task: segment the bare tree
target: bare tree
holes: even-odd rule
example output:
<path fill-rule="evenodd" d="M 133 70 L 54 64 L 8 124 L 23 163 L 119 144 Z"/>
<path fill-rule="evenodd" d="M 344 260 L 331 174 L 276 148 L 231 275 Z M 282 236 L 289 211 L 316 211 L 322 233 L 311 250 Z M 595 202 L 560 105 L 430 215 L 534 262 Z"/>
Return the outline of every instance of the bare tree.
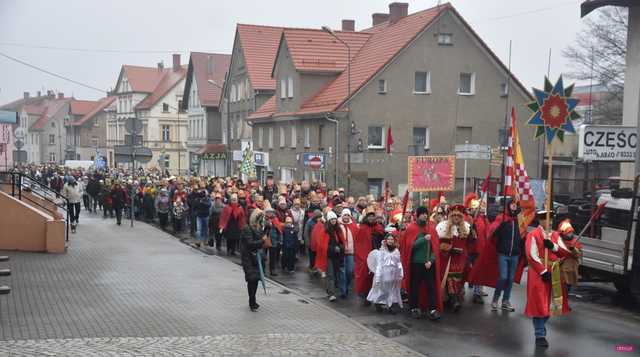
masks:
<path fill-rule="evenodd" d="M 624 83 L 625 62 L 627 35 L 628 13 L 627 8 L 610 7 L 599 10 L 598 17 L 585 19 L 585 30 L 579 33 L 574 44 L 566 48 L 563 52 L 563 56 L 571 61 L 572 72 L 568 73 L 569 77 L 579 80 L 593 80 L 594 85 L 606 87 L 606 93 L 600 94 L 598 100 L 594 101 L 592 117 L 602 124 L 618 124 L 622 122 L 622 103 Z"/>

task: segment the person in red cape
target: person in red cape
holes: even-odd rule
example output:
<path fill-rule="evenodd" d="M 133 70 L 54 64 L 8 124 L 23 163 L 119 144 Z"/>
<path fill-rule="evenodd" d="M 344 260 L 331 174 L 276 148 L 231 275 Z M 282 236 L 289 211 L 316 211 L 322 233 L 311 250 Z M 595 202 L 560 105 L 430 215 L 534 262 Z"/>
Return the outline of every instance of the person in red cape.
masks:
<path fill-rule="evenodd" d="M 378 234 L 384 234 L 384 229 L 375 223 L 375 212 L 369 211 L 365 213 L 364 221 L 361 224 L 356 234 L 354 246 L 354 257 L 355 265 L 354 269 L 355 281 L 354 291 L 361 299 L 364 306 L 369 306 L 370 302 L 366 298 L 371 288 L 373 275 L 369 270 L 367 263 L 367 258 L 369 254 L 373 249 L 372 238 L 376 229 Z"/>
<path fill-rule="evenodd" d="M 469 242 L 468 246 L 469 252 L 468 261 L 469 269 L 473 269 L 474 265 L 478 258 L 479 254 L 484 248 L 485 242 L 487 238 L 487 232 L 489 224 L 487 219 L 480 209 L 480 202 L 477 198 L 476 194 L 472 192 L 465 197 L 464 204 L 467 211 L 465 215 L 465 221 L 471 224 L 472 238 Z M 472 302 L 479 304 L 484 304 L 483 297 L 485 294 L 482 290 L 482 285 L 473 285 L 470 281 L 469 283 L 470 287 L 473 287 L 473 295 Z"/>
<path fill-rule="evenodd" d="M 550 316 L 558 316 L 570 313 L 566 288 L 560 268 L 561 259 L 571 254 L 557 232 L 553 231 L 549 234 L 545 232 L 547 211 L 539 211 L 536 217 L 539 223 L 538 227 L 529 233 L 526 238 L 525 251 L 529 267 L 527 277 L 527 301 L 525 311 L 526 316 L 532 318 L 534 328 L 535 342 L 536 346 L 544 348 L 549 346 L 546 337 L 546 323 Z"/>
<path fill-rule="evenodd" d="M 567 291 L 571 292 L 572 287 L 577 285 L 579 278 L 579 270 L 580 258 L 582 255 L 582 245 L 575 237 L 574 229 L 569 219 L 564 219 L 558 226 L 558 231 L 564 243 L 571 253 L 570 255 L 562 259 L 561 268 L 562 274 L 567 287 Z"/>
<path fill-rule="evenodd" d="M 421 206 L 416 209 L 416 222 L 410 223 L 400 237 L 400 251 L 404 274 L 402 288 L 410 294 L 409 305 L 413 317 L 418 319 L 426 310 L 430 319 L 435 320 L 439 319 L 443 308 L 442 296 L 440 280 L 440 264 L 439 241 L 433 225 L 429 220 L 428 211 L 426 207 Z"/>
<path fill-rule="evenodd" d="M 454 312 L 458 312 L 461 308 L 463 299 L 465 276 L 465 270 L 467 265 L 468 247 L 470 239 L 470 225 L 464 221 L 464 207 L 461 205 L 454 205 L 449 208 L 448 218 L 437 225 L 435 229 L 439 240 L 439 247 L 441 256 L 440 265 L 442 280 L 446 281 L 446 290 Z"/>
<path fill-rule="evenodd" d="M 492 311 L 497 311 L 500 305 L 502 310 L 510 312 L 516 311 L 510 301 L 513 282 L 519 283 L 526 261 L 525 257 L 522 253 L 525 232 L 520 232 L 517 219 L 520 209 L 517 203 L 508 201 L 506 212 L 498 216 L 488 227 L 485 244 L 469 274 L 468 281 L 472 284 L 493 287 L 495 289 L 491 305 Z M 502 304 L 498 305 L 501 297 Z"/>
<path fill-rule="evenodd" d="M 236 251 L 236 246 L 242 230 L 246 224 L 245 210 L 238 204 L 238 197 L 236 194 L 232 194 L 230 198 L 230 203 L 222 209 L 219 225 L 219 232 L 227 240 L 227 251 L 228 255 L 234 256 Z"/>
<path fill-rule="evenodd" d="M 316 262 L 316 267 L 321 273 L 321 275 L 325 282 L 325 286 L 330 303 L 336 300 L 336 292 L 339 287 L 338 284 L 340 275 L 342 274 L 344 269 L 345 241 L 340 229 L 337 216 L 332 210 L 326 213 L 326 222 L 323 229 L 319 232 L 316 244 L 317 251 Z"/>

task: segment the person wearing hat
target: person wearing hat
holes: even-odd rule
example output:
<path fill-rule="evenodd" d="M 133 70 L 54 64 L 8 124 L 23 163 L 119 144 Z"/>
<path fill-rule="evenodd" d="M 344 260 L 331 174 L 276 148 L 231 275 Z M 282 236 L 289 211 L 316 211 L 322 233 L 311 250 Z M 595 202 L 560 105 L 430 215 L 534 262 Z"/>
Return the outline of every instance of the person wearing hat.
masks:
<path fill-rule="evenodd" d="M 528 263 L 527 286 L 527 300 L 525 310 L 525 315 L 531 318 L 534 326 L 535 343 L 537 347 L 545 348 L 549 346 L 546 336 L 546 323 L 550 316 L 558 316 L 570 313 L 566 288 L 561 272 L 560 265 L 561 259 L 570 256 L 570 252 L 563 243 L 557 232 L 544 232 L 548 222 L 547 220 L 548 212 L 543 210 L 538 212 L 536 216 L 539 225 L 526 236 L 525 250 Z"/>
<path fill-rule="evenodd" d="M 460 205 L 452 205 L 449 210 L 447 219 L 436 225 L 436 232 L 438 236 L 441 257 L 440 268 L 443 275 L 442 280 L 446 281 L 446 292 L 455 313 L 461 309 L 463 299 L 464 287 L 464 275 L 468 258 L 468 246 L 470 239 L 471 227 L 464 219 L 464 206 Z"/>
<path fill-rule="evenodd" d="M 354 265 L 355 283 L 354 290 L 355 294 L 359 296 L 365 306 L 369 306 L 370 302 L 366 298 L 371 288 L 373 280 L 373 275 L 369 270 L 367 264 L 367 259 L 369 254 L 374 248 L 374 240 L 380 236 L 384 236 L 384 227 L 376 223 L 374 210 L 367 208 L 362 212 L 363 220 L 359 227 L 355 237 L 354 250 Z"/>
<path fill-rule="evenodd" d="M 340 277 L 344 269 L 345 241 L 340 229 L 337 214 L 330 210 L 326 214 L 326 222 L 317 239 L 316 254 L 316 269 L 321 272 L 321 275 L 325 282 L 325 288 L 330 302 L 335 301 L 337 288 L 339 287 Z"/>
<path fill-rule="evenodd" d="M 469 254 L 468 261 L 470 269 L 472 269 L 477 260 L 480 253 L 484 248 L 487 235 L 487 231 L 489 224 L 487 219 L 480 207 L 480 201 L 475 193 L 471 192 L 465 198 L 464 205 L 467 212 L 464 219 L 471 224 L 471 239 L 468 246 L 469 250 Z M 469 288 L 473 287 L 473 295 L 472 302 L 479 304 L 484 304 L 483 297 L 487 295 L 482 290 L 482 285 L 473 285 L 469 282 Z"/>
<path fill-rule="evenodd" d="M 431 320 L 438 320 L 443 309 L 440 279 L 440 265 L 439 243 L 434 224 L 429 219 L 427 207 L 419 205 L 415 212 L 416 220 L 408 225 L 400 238 L 400 251 L 404 274 L 402 285 L 403 289 L 409 294 L 409 304 L 411 315 L 415 318 L 420 318 L 425 311 Z"/>
<path fill-rule="evenodd" d="M 561 260 L 561 269 L 564 280 L 566 284 L 568 293 L 570 293 L 573 286 L 576 286 L 580 277 L 579 272 L 580 257 L 582 256 L 582 244 L 576 239 L 574 229 L 569 219 L 564 219 L 558 226 L 558 230 L 561 240 L 570 252 L 569 255 Z"/>
<path fill-rule="evenodd" d="M 401 255 L 397 247 L 397 240 L 398 232 L 393 228 L 386 234 L 384 242 L 377 252 L 375 268 L 373 281 L 373 285 L 367 297 L 367 301 L 375 305 L 377 311 L 382 313 L 385 309 L 391 313 L 396 313 L 393 309 L 394 304 L 402 308 L 403 304 L 401 294 L 401 287 L 403 276 L 403 266 L 401 260 Z"/>
<path fill-rule="evenodd" d="M 353 221 L 351 210 L 347 208 L 343 208 L 339 220 L 341 233 L 344 238 L 345 246 L 344 269 L 342 278 L 340 284 L 340 293 L 342 298 L 346 298 L 348 295 L 349 288 L 353 279 L 354 271 L 354 252 L 355 238 L 358 233 L 358 225 Z"/>
<path fill-rule="evenodd" d="M 249 301 L 249 307 L 251 311 L 256 312 L 260 306 L 256 300 L 256 294 L 259 282 L 261 278 L 259 265 L 264 266 L 264 261 L 258 261 L 263 257 L 257 253 L 262 250 L 264 246 L 268 236 L 269 227 L 265 224 L 264 213 L 259 209 L 254 209 L 249 219 L 249 224 L 244 226 L 241 231 L 240 240 L 240 244 L 241 260 L 247 286 Z"/>

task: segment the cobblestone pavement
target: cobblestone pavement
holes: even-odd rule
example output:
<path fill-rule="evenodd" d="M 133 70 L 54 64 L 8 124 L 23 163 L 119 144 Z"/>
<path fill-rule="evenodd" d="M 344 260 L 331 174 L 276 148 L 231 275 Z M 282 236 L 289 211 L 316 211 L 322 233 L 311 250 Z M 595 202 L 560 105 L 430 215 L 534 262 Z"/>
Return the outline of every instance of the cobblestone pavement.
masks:
<path fill-rule="evenodd" d="M 368 330 L 361 325 L 304 297 L 271 282 L 267 283 L 267 296 L 260 287 L 258 294 L 261 311 L 255 314 L 248 309 L 246 290 L 241 267 L 219 257 L 207 255 L 178 243 L 174 238 L 148 225 L 139 223 L 132 229 L 125 225 L 117 227 L 114 222 L 83 212 L 77 234 L 71 236 L 68 252 L 60 255 L 13 252 L 2 252 L 11 257 L 12 276 L 2 282 L 13 287 L 10 295 L 0 297 L 0 355 L 30 356 L 35 355 L 87 356 L 94 355 L 238 355 L 270 354 L 274 352 L 278 355 L 380 355 L 391 356 L 413 353 L 400 345 Z"/>

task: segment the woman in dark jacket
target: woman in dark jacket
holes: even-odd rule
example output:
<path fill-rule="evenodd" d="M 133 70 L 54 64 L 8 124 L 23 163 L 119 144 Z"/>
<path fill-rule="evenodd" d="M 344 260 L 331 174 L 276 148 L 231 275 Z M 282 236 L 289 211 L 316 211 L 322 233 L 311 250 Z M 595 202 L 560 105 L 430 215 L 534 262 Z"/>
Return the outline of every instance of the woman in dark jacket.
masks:
<path fill-rule="evenodd" d="M 240 240 L 241 259 L 248 291 L 249 299 L 249 306 L 252 311 L 256 311 L 259 307 L 256 301 L 256 294 L 260 277 L 260 272 L 258 263 L 259 255 L 264 268 L 264 261 L 258 253 L 262 250 L 268 228 L 265 228 L 263 211 L 256 209 L 251 214 L 249 224 L 242 229 Z"/>
<path fill-rule="evenodd" d="M 127 193 L 124 189 L 119 182 L 116 182 L 111 190 L 110 195 L 111 200 L 113 209 L 115 210 L 117 223 L 119 225 L 121 225 L 122 215 L 122 211 L 129 199 Z"/>

